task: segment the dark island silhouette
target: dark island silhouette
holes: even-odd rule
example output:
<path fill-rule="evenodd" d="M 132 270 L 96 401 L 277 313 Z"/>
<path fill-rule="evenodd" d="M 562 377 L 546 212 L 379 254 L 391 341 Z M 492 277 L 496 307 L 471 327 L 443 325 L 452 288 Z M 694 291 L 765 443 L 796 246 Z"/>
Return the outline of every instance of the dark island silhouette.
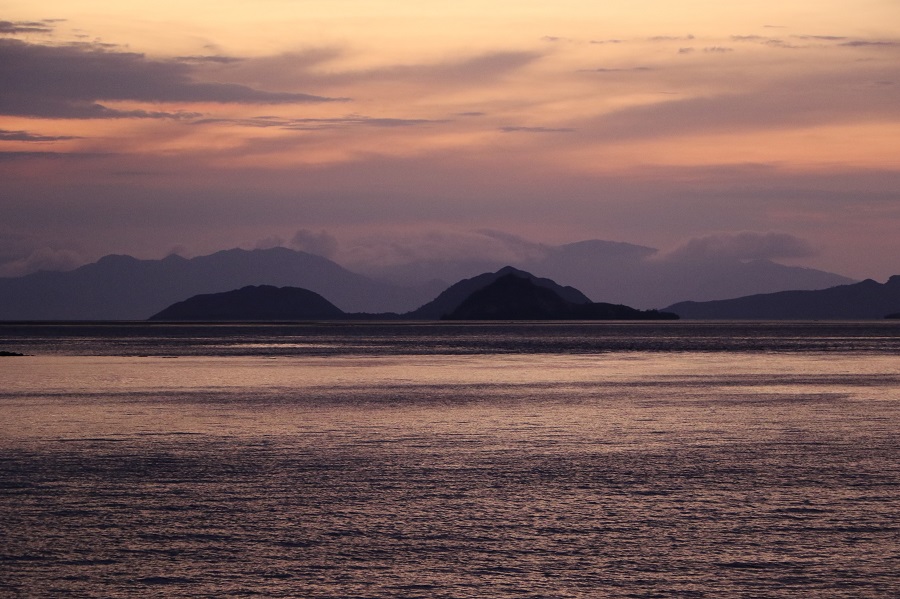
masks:
<path fill-rule="evenodd" d="M 177 321 L 236 321 L 240 320 L 263 321 L 281 321 L 342 319 L 346 314 L 319 294 L 302 288 L 262 286 L 247 286 L 237 290 L 220 293 L 196 295 L 188 299 L 174 304 L 152 316 L 150 320 Z"/>
<path fill-rule="evenodd" d="M 26 355 L 21 353 L 2 350 L 0 350 L 0 357 L 23 357 Z"/>
<path fill-rule="evenodd" d="M 451 313 L 456 309 L 473 293 L 486 287 L 501 277 L 512 275 L 530 280 L 537 286 L 551 290 L 568 302 L 576 304 L 586 304 L 592 301 L 580 291 L 570 286 L 562 286 L 550 279 L 537 277 L 530 273 L 507 265 L 495 272 L 484 273 L 471 278 L 464 279 L 452 285 L 438 295 L 435 299 L 408 313 L 403 316 L 412 319 L 440 319 Z"/>
<path fill-rule="evenodd" d="M 627 306 L 602 303 L 568 301 L 553 289 L 536 283 L 533 279 L 509 272 L 468 296 L 462 303 L 442 318 L 446 320 L 670 320 L 677 319 L 678 315 L 652 310 L 648 311 L 638 310 Z"/>
<path fill-rule="evenodd" d="M 880 319 L 896 317 L 900 306 L 900 275 L 894 275 L 884 285 L 870 279 L 854 284 L 837 286 L 817 291 L 800 290 L 754 295 L 727 300 L 703 302 L 681 302 L 664 309 L 687 319 L 781 320 L 853 320 Z"/>
<path fill-rule="evenodd" d="M 577 289 L 559 286 L 551 280 L 539 278 L 529 273 L 506 267 L 495 273 L 487 273 L 458 283 L 421 308 L 405 314 L 387 313 L 346 313 L 317 293 L 302 288 L 268 286 L 248 286 L 228 292 L 198 295 L 174 304 L 152 316 L 152 321 L 289 321 L 366 319 L 375 320 L 401 319 L 418 320 L 642 320 L 678 319 L 677 315 L 653 310 L 645 311 L 619 305 L 592 302 Z"/>

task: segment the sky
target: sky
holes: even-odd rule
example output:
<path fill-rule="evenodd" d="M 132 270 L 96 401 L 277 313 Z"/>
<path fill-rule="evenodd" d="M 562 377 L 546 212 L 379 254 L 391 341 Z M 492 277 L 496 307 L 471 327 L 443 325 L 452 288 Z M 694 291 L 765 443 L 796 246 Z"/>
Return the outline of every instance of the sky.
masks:
<path fill-rule="evenodd" d="M 674 255 L 702 251 L 768 259 L 882 281 L 900 270 L 900 3 L 896 0 L 760 0 L 749 4 L 700 0 L 506 1 L 435 3 L 401 0 L 131 0 L 0 0 L 0 276 L 17 276 L 40 269 L 68 269 L 115 252 L 156 259 L 174 252 L 188 257 L 233 247 L 290 247 L 323 253 L 347 265 L 515 251 L 515 247 L 601 239 L 650 246 Z"/>

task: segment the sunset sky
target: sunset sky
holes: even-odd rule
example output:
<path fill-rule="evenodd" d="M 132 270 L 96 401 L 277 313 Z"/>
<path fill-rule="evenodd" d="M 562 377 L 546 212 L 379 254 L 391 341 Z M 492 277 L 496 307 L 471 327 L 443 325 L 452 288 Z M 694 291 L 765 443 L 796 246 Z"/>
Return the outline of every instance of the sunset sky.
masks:
<path fill-rule="evenodd" d="M 900 8 L 898 0 L 762 0 L 748 4 L 701 0 L 517 1 L 294 0 L 210 1 L 0 0 L 0 276 L 75 266 L 112 252 L 157 259 L 175 251 L 189 257 L 231 247 L 287 246 L 326 253 L 345 263 L 499 251 L 513 237 L 554 244 L 590 239 L 622 241 L 673 251 L 759 240 L 747 255 L 881 280 L 900 271 Z"/>

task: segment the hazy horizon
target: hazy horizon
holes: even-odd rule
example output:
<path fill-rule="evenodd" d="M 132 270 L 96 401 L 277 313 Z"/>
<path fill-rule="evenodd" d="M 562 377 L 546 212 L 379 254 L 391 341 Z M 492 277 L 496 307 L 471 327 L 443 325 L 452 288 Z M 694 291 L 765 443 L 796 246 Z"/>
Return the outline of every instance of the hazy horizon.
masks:
<path fill-rule="evenodd" d="M 324 230 L 312 231 L 300 229 L 289 239 L 273 236 L 253 242 L 193 251 L 186 245 L 178 244 L 163 252 L 139 252 L 117 251 L 87 257 L 73 252 L 36 251 L 27 257 L 0 264 L 0 277 L 15 278 L 41 271 L 66 272 L 95 263 L 106 256 L 125 255 L 140 260 L 159 260 L 175 255 L 187 260 L 235 249 L 248 251 L 281 248 L 304 252 L 327 259 L 351 271 L 386 280 L 418 278 L 407 274 L 430 264 L 483 266 L 490 269 L 504 265 L 524 264 L 547 257 L 554 250 L 586 243 L 600 243 L 626 247 L 633 251 L 645 250 L 640 262 L 656 264 L 694 263 L 700 265 L 713 261 L 767 261 L 782 265 L 818 270 L 857 280 L 863 279 L 809 265 L 817 251 L 808 243 L 792 235 L 776 232 L 762 233 L 746 231 L 693 238 L 671 248 L 657 248 L 619 240 L 581 239 L 558 243 L 542 243 L 498 231 L 431 231 L 424 234 L 396 235 L 371 235 L 341 240 Z M 866 277 L 886 280 L 894 274 L 888 274 L 881 278 Z"/>

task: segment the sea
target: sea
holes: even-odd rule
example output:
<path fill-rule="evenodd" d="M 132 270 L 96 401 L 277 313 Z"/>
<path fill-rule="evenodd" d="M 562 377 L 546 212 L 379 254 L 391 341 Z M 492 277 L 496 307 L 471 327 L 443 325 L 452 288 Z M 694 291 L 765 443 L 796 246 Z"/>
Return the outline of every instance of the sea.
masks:
<path fill-rule="evenodd" d="M 354 322 L 214 324 L 116 323 L 0 323 L 0 349 L 27 355 L 0 358 L 0 597 L 186 598 L 193 597 L 404 598 L 900 598 L 900 322 L 666 322 Z"/>

